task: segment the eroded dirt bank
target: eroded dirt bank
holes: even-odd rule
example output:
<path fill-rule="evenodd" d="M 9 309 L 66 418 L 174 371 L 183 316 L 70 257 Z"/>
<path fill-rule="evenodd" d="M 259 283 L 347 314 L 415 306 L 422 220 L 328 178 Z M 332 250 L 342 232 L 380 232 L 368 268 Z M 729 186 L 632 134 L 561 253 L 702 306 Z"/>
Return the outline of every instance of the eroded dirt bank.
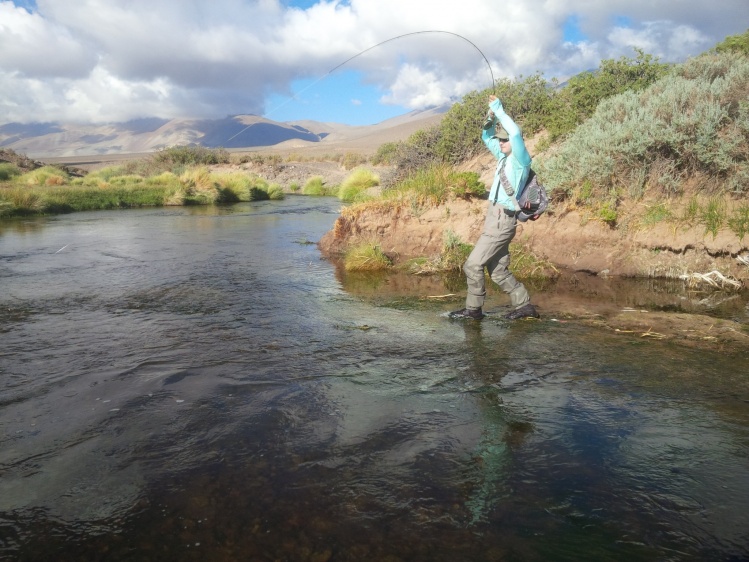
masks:
<path fill-rule="evenodd" d="M 649 228 L 618 230 L 587 218 L 576 210 L 560 214 L 551 214 L 538 221 L 520 226 L 516 240 L 560 269 L 560 278 L 548 286 L 532 290 L 533 300 L 541 312 L 543 320 L 574 321 L 612 331 L 625 338 L 669 340 L 684 345 L 744 352 L 749 349 L 749 267 L 736 259 L 749 254 L 748 241 L 724 232 L 714 237 L 698 227 L 678 228 L 664 224 Z M 395 211 L 366 210 L 353 218 L 344 212 L 318 243 L 323 255 L 336 262 L 350 244 L 363 240 L 376 242 L 398 264 L 415 257 L 430 257 L 441 253 L 445 231 L 451 230 L 464 241 L 474 243 L 482 230 L 487 202 L 483 200 L 454 200 L 445 205 L 421 211 L 403 207 Z M 647 280 L 670 279 L 681 287 L 665 300 L 653 297 L 655 289 L 645 286 L 623 301 L 615 280 L 624 278 Z M 705 274 L 718 271 L 744 283 L 741 291 L 718 291 L 704 284 L 686 292 L 686 282 L 673 281 L 681 275 Z M 422 279 L 412 297 L 426 299 L 440 296 L 445 310 L 461 307 L 465 289 L 446 295 L 441 280 L 435 279 L 432 286 Z M 487 304 L 502 309 L 506 299 L 496 292 Z M 723 303 L 721 311 L 714 303 Z"/>
<path fill-rule="evenodd" d="M 561 269 L 598 275 L 653 278 L 677 278 L 681 275 L 697 273 L 705 274 L 715 270 L 749 285 L 749 267 L 736 258 L 749 254 L 749 239 L 740 240 L 732 233 L 723 231 L 714 236 L 704 233 L 704 227 L 675 227 L 666 223 L 645 228 L 614 229 L 603 223 L 586 218 L 580 211 L 544 215 L 540 220 L 519 225 L 516 240 Z M 475 243 L 482 229 L 487 202 L 483 200 L 458 200 L 419 212 L 404 206 L 394 211 L 365 210 L 353 219 L 343 215 L 337 219 L 334 228 L 320 240 L 320 249 L 328 256 L 340 255 L 351 243 L 363 240 L 376 241 L 397 262 L 416 257 L 437 255 L 442 247 L 445 232 L 452 231 L 467 243 Z"/>

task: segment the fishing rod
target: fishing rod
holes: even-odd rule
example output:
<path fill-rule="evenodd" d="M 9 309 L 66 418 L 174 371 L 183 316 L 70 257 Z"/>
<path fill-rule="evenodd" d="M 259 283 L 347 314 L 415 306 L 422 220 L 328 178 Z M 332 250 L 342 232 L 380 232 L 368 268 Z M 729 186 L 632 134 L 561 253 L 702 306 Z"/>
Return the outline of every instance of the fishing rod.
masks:
<path fill-rule="evenodd" d="M 390 42 L 406 37 L 416 35 L 437 33 L 451 35 L 460 38 L 468 43 L 480 54 L 487 65 L 491 76 L 491 87 L 495 88 L 495 81 L 493 71 L 490 63 L 486 56 L 476 44 L 467 38 L 457 33 L 443 30 L 423 30 L 403 34 L 387 39 L 369 47 L 357 53 L 331 69 L 325 74 L 292 96 L 286 101 L 272 109 L 266 116 L 279 109 L 301 94 L 314 86 L 351 61 L 373 49 Z M 229 142 L 257 123 L 252 123 L 225 141 Z"/>

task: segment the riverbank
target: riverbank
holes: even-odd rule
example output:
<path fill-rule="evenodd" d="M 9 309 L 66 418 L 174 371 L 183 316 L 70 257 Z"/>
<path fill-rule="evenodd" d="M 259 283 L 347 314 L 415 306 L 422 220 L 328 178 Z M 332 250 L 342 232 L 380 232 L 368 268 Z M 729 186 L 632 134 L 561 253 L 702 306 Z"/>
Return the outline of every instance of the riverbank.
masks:
<path fill-rule="evenodd" d="M 630 206 L 630 216 L 622 215 L 627 228 L 615 228 L 591 217 L 585 209 L 558 206 L 540 220 L 520 226 L 516 241 L 529 251 L 557 267 L 562 275 L 550 286 L 533 288 L 532 293 L 544 319 L 598 326 L 634 340 L 667 339 L 691 346 L 726 349 L 742 349 L 749 344 L 749 316 L 746 293 L 733 290 L 719 291 L 698 279 L 679 280 L 679 276 L 708 274 L 716 271 L 747 286 L 749 267 L 738 259 L 748 254 L 747 241 L 726 230 L 719 231 L 716 236 L 705 232 L 704 226 L 663 222 L 636 226 L 637 211 L 648 206 L 648 202 L 641 201 Z M 477 240 L 483 226 L 486 200 L 455 198 L 443 204 L 426 208 L 403 206 L 394 209 L 373 205 L 360 212 L 350 213 L 344 208 L 331 229 L 320 238 L 319 247 L 324 257 L 335 262 L 348 246 L 360 240 L 376 241 L 397 265 L 415 257 L 430 257 L 440 253 L 446 231 L 471 244 Z M 314 176 L 329 186 L 340 185 L 351 172 L 337 161 L 298 161 L 258 159 L 240 164 L 222 164 L 207 167 L 215 174 L 247 173 L 257 175 L 269 184 L 277 184 L 288 194 Z M 431 282 L 419 275 L 416 290 L 409 289 L 409 298 L 423 299 L 453 293 L 437 302 L 447 310 L 460 307 L 465 290 L 447 291 L 439 277 L 434 277 Z M 617 298 L 621 288 L 616 288 L 616 280 L 633 278 L 646 280 L 669 279 L 677 283 L 666 290 L 675 296 L 665 301 L 652 297 L 661 290 L 643 286 L 641 298 Z M 492 159 L 480 157 L 463 168 L 478 173 L 484 183 L 491 181 Z M 389 167 L 372 167 L 375 172 L 383 176 L 393 172 Z M 492 305 L 501 308 L 505 303 L 504 295 L 496 295 Z M 728 302 L 727 308 L 716 310 L 715 302 Z M 689 300 L 706 303 L 698 306 L 683 306 Z M 408 282 L 399 277 L 398 283 L 405 286 Z M 356 287 L 346 287 L 356 294 Z"/>

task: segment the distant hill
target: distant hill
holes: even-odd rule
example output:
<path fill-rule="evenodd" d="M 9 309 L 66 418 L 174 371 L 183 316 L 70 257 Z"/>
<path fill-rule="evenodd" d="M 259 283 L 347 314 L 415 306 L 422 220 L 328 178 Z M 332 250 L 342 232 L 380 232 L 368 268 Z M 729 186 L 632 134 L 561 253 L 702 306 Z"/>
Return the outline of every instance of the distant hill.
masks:
<path fill-rule="evenodd" d="M 238 115 L 215 120 L 199 119 L 166 119 L 150 118 L 103 125 L 75 125 L 59 123 L 6 124 L 0 126 L 0 148 L 10 149 L 34 158 L 95 156 L 146 153 L 171 146 L 195 144 L 211 148 L 223 147 L 229 149 L 272 147 L 289 150 L 305 148 L 318 145 L 328 150 L 354 149 L 369 150 L 385 142 L 403 140 L 416 130 L 438 122 L 450 106 L 443 106 L 423 111 L 416 111 L 369 126 L 351 126 L 313 121 L 277 122 L 253 115 Z"/>

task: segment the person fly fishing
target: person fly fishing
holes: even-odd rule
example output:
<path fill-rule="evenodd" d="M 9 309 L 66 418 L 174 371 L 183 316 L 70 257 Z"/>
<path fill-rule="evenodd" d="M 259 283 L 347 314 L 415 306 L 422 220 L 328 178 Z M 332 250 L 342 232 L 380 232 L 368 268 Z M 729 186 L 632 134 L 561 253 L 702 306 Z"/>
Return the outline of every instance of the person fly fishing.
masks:
<path fill-rule="evenodd" d="M 530 302 L 530 296 L 524 285 L 517 280 L 509 269 L 510 260 L 509 247 L 516 233 L 518 209 L 517 199 L 529 178 L 532 159 L 525 145 L 520 128 L 505 112 L 501 102 L 495 95 L 490 95 L 488 113 L 482 129 L 482 140 L 498 161 L 489 197 L 489 202 L 483 232 L 463 267 L 467 280 L 467 292 L 465 308 L 448 313 L 449 318 L 481 320 L 484 316 L 482 309 L 486 297 L 485 268 L 494 282 L 510 297 L 512 310 L 505 315 L 505 319 L 538 318 L 539 314 Z"/>

